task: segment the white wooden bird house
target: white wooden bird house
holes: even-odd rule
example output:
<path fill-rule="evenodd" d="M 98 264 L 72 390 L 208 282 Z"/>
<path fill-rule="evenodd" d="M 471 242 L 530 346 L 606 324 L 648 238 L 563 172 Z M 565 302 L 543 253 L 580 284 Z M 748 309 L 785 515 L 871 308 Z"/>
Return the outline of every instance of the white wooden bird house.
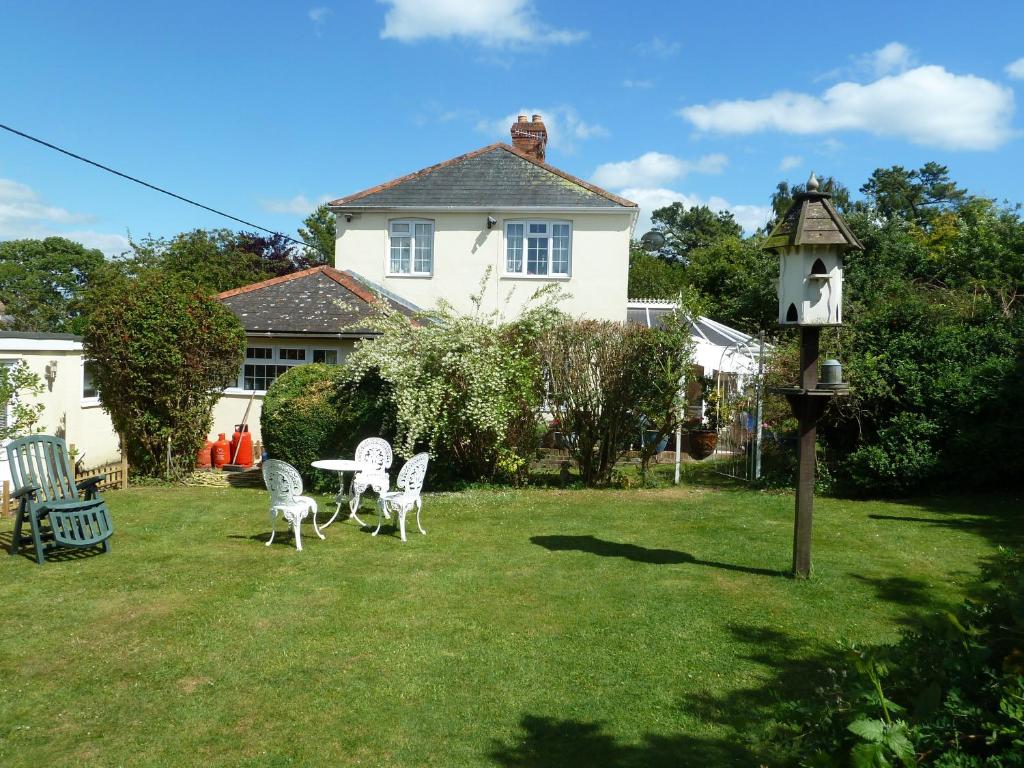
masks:
<path fill-rule="evenodd" d="M 797 193 L 790 207 L 770 234 L 765 247 L 778 253 L 780 261 L 778 288 L 779 308 L 779 324 L 786 326 L 834 326 L 842 323 L 843 255 L 847 250 L 864 248 L 831 203 L 831 194 L 819 192 L 819 183 L 812 173 L 805 192 Z"/>

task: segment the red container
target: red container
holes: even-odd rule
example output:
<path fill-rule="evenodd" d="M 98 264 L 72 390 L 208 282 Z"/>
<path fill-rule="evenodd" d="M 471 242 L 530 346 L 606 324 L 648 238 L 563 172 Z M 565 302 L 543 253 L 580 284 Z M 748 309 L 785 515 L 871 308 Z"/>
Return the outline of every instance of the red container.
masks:
<path fill-rule="evenodd" d="M 207 468 L 211 467 L 212 461 L 212 453 L 213 443 L 207 439 L 197 455 L 197 467 L 202 468 Z"/>
<path fill-rule="evenodd" d="M 212 464 L 214 468 L 219 468 L 230 461 L 230 445 L 224 433 L 220 433 L 217 441 L 213 444 L 212 453 Z"/>
<path fill-rule="evenodd" d="M 236 425 L 231 441 L 230 449 L 231 463 L 235 465 L 250 467 L 253 463 L 252 439 L 247 424 Z"/>

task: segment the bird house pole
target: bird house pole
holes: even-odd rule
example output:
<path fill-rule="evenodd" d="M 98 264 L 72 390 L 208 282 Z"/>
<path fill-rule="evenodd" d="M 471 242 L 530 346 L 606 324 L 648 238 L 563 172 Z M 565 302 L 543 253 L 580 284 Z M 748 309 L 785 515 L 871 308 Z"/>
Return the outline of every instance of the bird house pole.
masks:
<path fill-rule="evenodd" d="M 798 457 L 792 567 L 794 578 L 810 577 L 816 449 L 816 426 L 831 397 L 849 393 L 848 386 L 841 382 L 841 372 L 836 361 L 828 361 L 829 378 L 819 383 L 818 368 L 820 328 L 841 325 L 842 309 L 843 254 L 850 249 L 863 250 L 862 246 L 830 201 L 830 194 L 819 191 L 819 183 L 812 172 L 805 191 L 796 194 L 792 204 L 768 237 L 765 247 L 779 254 L 780 268 L 778 289 L 780 326 L 798 326 L 800 337 L 800 378 L 796 386 L 777 388 L 775 392 L 785 395 L 798 422 Z"/>

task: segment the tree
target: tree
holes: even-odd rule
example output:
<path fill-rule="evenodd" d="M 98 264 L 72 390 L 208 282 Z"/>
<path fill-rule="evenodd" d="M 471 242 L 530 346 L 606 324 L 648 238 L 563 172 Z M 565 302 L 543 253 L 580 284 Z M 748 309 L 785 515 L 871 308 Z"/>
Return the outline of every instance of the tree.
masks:
<path fill-rule="evenodd" d="M 642 298 L 666 300 L 678 300 L 679 294 L 685 289 L 686 283 L 685 269 L 677 261 L 670 261 L 648 252 L 636 242 L 630 244 L 630 257 L 628 283 L 628 297 L 638 299 Z"/>
<path fill-rule="evenodd" d="M 103 253 L 61 237 L 50 237 L 43 240 L 28 239 L 0 242 L 0 299 L 6 304 L 7 312 L 15 318 L 13 329 L 24 331 L 49 332 L 79 332 L 83 323 L 81 299 L 88 283 L 104 263 Z"/>
<path fill-rule="evenodd" d="M 859 189 L 883 218 L 901 218 L 926 229 L 938 212 L 957 208 L 967 200 L 967 190 L 958 187 L 949 177 L 949 171 L 947 167 L 935 162 L 929 162 L 918 169 L 908 170 L 898 165 L 885 169 L 875 169 L 868 181 Z"/>
<path fill-rule="evenodd" d="M 32 371 L 24 361 L 20 360 L 12 366 L 0 366 L 0 408 L 9 409 L 9 416 L 0 426 L 0 440 L 5 441 L 28 435 L 38 431 L 36 425 L 45 408 L 45 404 L 38 402 L 29 402 L 30 398 L 37 398 L 43 394 L 44 388 L 42 381 L 38 374 Z"/>
<path fill-rule="evenodd" d="M 721 322 L 750 330 L 775 327 L 777 323 L 777 298 L 775 285 L 778 275 L 778 260 L 776 256 L 763 250 L 760 237 L 747 238 L 729 237 L 692 251 L 685 269 L 687 283 L 699 296 L 703 297 L 705 310 L 710 317 Z"/>
<path fill-rule="evenodd" d="M 297 231 L 306 246 L 305 260 L 309 266 L 328 265 L 333 267 L 334 263 L 336 232 L 336 217 L 323 203 L 303 221 L 304 225 Z"/>
<path fill-rule="evenodd" d="M 197 229 L 171 238 L 148 238 L 132 243 L 133 254 L 118 264 L 119 271 L 133 276 L 150 269 L 158 269 L 205 287 L 215 292 L 219 292 L 290 273 L 302 267 L 303 256 L 281 235 L 271 235 L 252 232 L 235 232 L 227 229 L 201 230 Z"/>
<path fill-rule="evenodd" d="M 710 245 L 724 238 L 733 237 L 742 237 L 743 231 L 729 210 L 714 212 L 707 206 L 694 206 L 687 208 L 682 202 L 675 202 L 670 205 L 653 211 L 651 218 L 655 229 L 663 233 L 666 239 L 666 253 L 674 259 L 685 262 L 692 250 Z"/>
<path fill-rule="evenodd" d="M 148 269 L 137 277 L 115 276 L 96 286 L 87 296 L 91 308 L 84 340 L 85 356 L 95 364 L 95 380 L 101 400 L 116 429 L 123 437 L 130 462 L 142 474 L 172 478 L 190 470 L 211 426 L 211 410 L 226 385 L 236 377 L 245 355 L 246 336 L 237 318 L 203 288 L 175 274 Z"/>

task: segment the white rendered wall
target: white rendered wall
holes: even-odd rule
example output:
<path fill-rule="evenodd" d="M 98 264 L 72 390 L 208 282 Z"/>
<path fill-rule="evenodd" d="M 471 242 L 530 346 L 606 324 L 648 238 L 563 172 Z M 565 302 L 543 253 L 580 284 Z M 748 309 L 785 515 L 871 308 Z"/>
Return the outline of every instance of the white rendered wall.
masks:
<path fill-rule="evenodd" d="M 43 433 L 63 435 L 67 443 L 77 449 L 85 466 L 91 467 L 120 460 L 119 440 L 107 413 L 95 399 L 86 400 L 82 398 L 83 375 L 83 361 L 80 342 L 60 341 L 52 342 L 58 349 L 18 349 L 20 339 L 3 339 L 0 360 L 5 362 L 22 361 L 43 380 L 44 391 L 40 396 L 26 396 L 26 402 L 43 404 L 44 408 L 38 425 Z M 0 451 L 0 479 L 10 479 L 6 451 Z M 46 379 L 46 366 L 55 362 L 56 375 L 50 387 Z M 47 343 L 29 339 L 23 346 L 39 347 Z"/>
<path fill-rule="evenodd" d="M 351 222 L 338 215 L 335 267 L 350 270 L 425 309 L 433 308 L 442 297 L 463 313 L 472 309 L 470 297 L 479 291 L 480 282 L 489 266 L 493 272 L 484 294 L 483 311 L 498 310 L 513 318 L 538 288 L 555 282 L 572 296 L 561 303 L 562 309 L 573 316 L 624 321 L 626 316 L 629 246 L 633 216 L 631 210 L 618 213 L 582 213 L 547 211 L 530 213 L 493 211 L 467 212 L 368 212 L 354 215 Z M 504 222 L 527 219 L 572 222 L 570 278 L 513 277 L 504 275 Z M 435 223 L 432 277 L 387 275 L 386 270 L 389 254 L 388 221 L 398 218 L 428 219 Z M 489 215 L 498 220 L 490 231 L 485 225 Z"/>

